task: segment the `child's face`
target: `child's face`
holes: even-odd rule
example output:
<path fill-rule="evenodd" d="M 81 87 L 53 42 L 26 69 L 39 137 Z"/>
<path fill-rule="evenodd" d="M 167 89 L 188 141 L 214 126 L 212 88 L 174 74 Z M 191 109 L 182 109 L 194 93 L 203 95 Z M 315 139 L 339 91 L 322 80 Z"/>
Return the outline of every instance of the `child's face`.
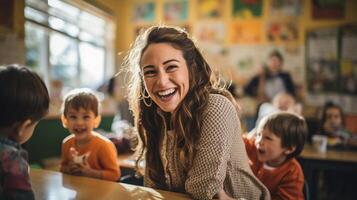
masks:
<path fill-rule="evenodd" d="M 342 125 L 342 118 L 340 112 L 338 108 L 330 108 L 326 110 L 326 121 L 332 129 L 337 129 L 341 127 Z"/>
<path fill-rule="evenodd" d="M 264 162 L 269 165 L 274 167 L 279 166 L 285 161 L 288 154 L 292 152 L 287 149 L 288 148 L 283 148 L 282 145 L 281 138 L 277 136 L 267 128 L 265 128 L 259 133 L 258 131 L 255 143 L 257 150 L 258 159 L 260 162 Z"/>
<path fill-rule="evenodd" d="M 64 116 L 62 116 L 62 120 L 64 127 L 68 129 L 72 134 L 74 134 L 76 139 L 79 140 L 84 140 L 89 138 L 92 134 L 93 129 L 98 127 L 98 126 L 100 122 L 100 116 L 95 116 L 94 112 L 90 110 L 86 110 L 82 108 L 78 110 L 72 109 L 74 108 L 69 108 L 67 114 Z"/>

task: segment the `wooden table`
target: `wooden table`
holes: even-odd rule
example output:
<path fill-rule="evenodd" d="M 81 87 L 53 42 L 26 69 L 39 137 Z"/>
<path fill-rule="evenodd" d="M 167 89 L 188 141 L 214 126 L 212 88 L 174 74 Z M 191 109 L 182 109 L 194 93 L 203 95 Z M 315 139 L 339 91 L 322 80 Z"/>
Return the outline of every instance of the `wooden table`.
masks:
<path fill-rule="evenodd" d="M 347 150 L 339 150 L 329 149 L 324 153 L 318 152 L 311 144 L 307 144 L 298 159 L 302 166 L 304 171 L 306 181 L 308 182 L 309 186 L 311 199 L 318 199 L 318 172 L 325 170 L 346 171 L 350 172 L 357 173 L 357 151 Z"/>
<path fill-rule="evenodd" d="M 49 199 L 54 200 L 65 200 L 69 199 L 86 200 L 98 200 L 123 199 L 127 200 L 144 199 L 162 199 L 179 200 L 190 199 L 188 195 L 166 191 L 120 183 L 84 177 L 74 176 L 63 174 L 59 172 L 37 169 L 31 169 L 30 174 L 33 189 L 37 200 L 45 200 Z"/>

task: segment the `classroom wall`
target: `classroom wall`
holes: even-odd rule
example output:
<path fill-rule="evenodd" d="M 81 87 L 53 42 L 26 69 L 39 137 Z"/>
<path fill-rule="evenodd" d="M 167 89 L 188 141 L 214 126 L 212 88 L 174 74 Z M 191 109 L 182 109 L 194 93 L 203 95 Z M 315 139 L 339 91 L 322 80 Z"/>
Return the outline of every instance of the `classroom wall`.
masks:
<path fill-rule="evenodd" d="M 109 8 L 114 10 L 117 15 L 118 22 L 117 25 L 117 44 L 118 52 L 124 52 L 128 50 L 130 45 L 135 38 L 135 29 L 137 26 L 141 26 L 159 23 L 164 23 L 162 17 L 164 0 L 152 0 L 157 4 L 156 11 L 156 18 L 154 23 L 136 23 L 132 21 L 134 5 L 139 2 L 149 2 L 149 0 L 121 0 L 120 2 L 113 0 L 97 0 L 100 2 L 108 6 Z M 357 1 L 353 0 L 346 0 L 345 17 L 344 19 L 332 20 L 312 20 L 311 14 L 312 6 L 310 0 L 302 0 L 302 14 L 299 18 L 301 25 L 299 31 L 301 38 L 300 43 L 303 44 L 305 40 L 305 31 L 312 28 L 333 27 L 348 23 L 357 23 Z M 199 20 L 196 15 L 197 4 L 198 0 L 189 0 L 189 15 L 187 23 L 191 25 Z M 225 8 L 224 16 L 222 20 L 227 24 L 231 23 L 234 19 L 231 15 L 232 0 L 226 0 L 224 8 Z M 272 0 L 263 0 L 263 14 L 261 18 L 262 21 L 269 21 L 269 6 Z M 112 5 L 119 6 L 114 8 Z M 180 24 L 186 24 L 184 21 Z M 228 40 L 224 42 L 228 43 Z"/>

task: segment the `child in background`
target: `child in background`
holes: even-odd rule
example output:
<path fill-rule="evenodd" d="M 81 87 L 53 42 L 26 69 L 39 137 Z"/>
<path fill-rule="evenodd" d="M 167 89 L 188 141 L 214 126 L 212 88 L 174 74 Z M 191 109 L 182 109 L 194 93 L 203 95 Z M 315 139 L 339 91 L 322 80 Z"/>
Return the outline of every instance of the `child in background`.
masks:
<path fill-rule="evenodd" d="M 357 146 L 357 139 L 352 137 L 351 133 L 345 129 L 345 124 L 344 115 L 343 111 L 341 107 L 331 102 L 327 102 L 324 106 L 322 112 L 321 123 L 320 134 L 329 136 L 328 137 L 328 145 L 331 146 L 347 145 L 352 146 Z"/>
<path fill-rule="evenodd" d="M 99 101 L 95 94 L 89 89 L 76 89 L 69 92 L 66 96 L 62 106 L 63 113 L 61 119 L 64 127 L 67 128 L 72 135 L 65 138 L 62 145 L 62 158 L 60 170 L 65 173 L 102 179 L 113 181 L 118 181 L 120 175 L 119 166 L 117 160 L 117 152 L 113 143 L 108 139 L 93 131 L 93 129 L 98 127 L 101 120 L 101 116 L 99 113 Z"/>
<path fill-rule="evenodd" d="M 40 119 L 47 114 L 49 106 L 49 97 L 47 89 L 44 83 L 37 74 L 24 67 L 13 65 L 7 66 L 0 66 L 0 181 L 0 199 L 24 199 L 29 200 L 34 199 L 34 194 L 31 188 L 29 173 L 29 167 L 27 159 L 27 152 L 19 146 L 28 140 L 32 135 L 35 127 Z"/>
<path fill-rule="evenodd" d="M 264 117 L 260 122 L 256 129 L 256 133 L 244 137 L 247 152 L 250 160 L 250 164 L 253 172 L 257 177 L 270 191 L 272 199 L 292 199 L 296 200 L 304 198 L 303 194 L 304 178 L 302 169 L 295 157 L 299 155 L 303 149 L 303 148 L 307 134 L 307 126 L 304 119 L 294 114 L 285 112 L 280 112 Z"/>

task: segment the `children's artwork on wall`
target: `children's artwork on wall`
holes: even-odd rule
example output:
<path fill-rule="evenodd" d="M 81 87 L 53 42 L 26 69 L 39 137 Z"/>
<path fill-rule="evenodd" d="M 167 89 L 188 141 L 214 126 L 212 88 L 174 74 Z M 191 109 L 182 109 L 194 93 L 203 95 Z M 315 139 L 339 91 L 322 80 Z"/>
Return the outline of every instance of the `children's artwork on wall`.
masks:
<path fill-rule="evenodd" d="M 263 42 L 263 38 L 262 23 L 260 20 L 239 20 L 241 21 L 236 21 L 231 23 L 231 41 L 232 43 L 241 44 L 257 44 Z"/>
<path fill-rule="evenodd" d="M 301 13 L 301 0 L 271 0 L 270 15 L 273 16 L 291 16 L 296 17 L 300 15 Z"/>
<path fill-rule="evenodd" d="M 267 41 L 276 43 L 280 43 L 298 41 L 299 37 L 298 24 L 297 20 L 291 20 L 287 21 L 272 21 L 268 23 L 267 23 L 265 32 Z"/>
<path fill-rule="evenodd" d="M 136 22 L 153 22 L 155 19 L 155 2 L 151 1 L 147 1 L 145 2 L 136 2 L 134 5 L 133 20 Z"/>
<path fill-rule="evenodd" d="M 197 3 L 198 13 L 198 17 L 201 18 L 219 18 L 223 16 L 225 1 L 226 0 L 198 0 Z"/>
<path fill-rule="evenodd" d="M 265 45 L 235 45 L 229 47 L 227 59 L 234 68 L 236 76 L 240 77 L 237 81 L 241 83 L 242 85 L 246 83 L 250 78 L 256 74 L 260 73 L 260 72 L 268 54 L 268 47 Z"/>
<path fill-rule="evenodd" d="M 177 21 L 184 21 L 188 19 L 188 1 L 186 0 L 172 0 L 168 1 L 165 1 L 164 4 L 164 20 L 168 22 Z"/>
<path fill-rule="evenodd" d="M 224 41 L 226 33 L 226 28 L 224 23 L 222 22 L 210 22 L 200 21 L 194 25 L 194 32 L 193 34 L 200 43 L 224 43 Z"/>
<path fill-rule="evenodd" d="M 262 0 L 233 0 L 232 13 L 234 17 L 243 18 L 247 19 L 245 18 L 260 17 L 262 14 Z"/>
<path fill-rule="evenodd" d="M 312 0 L 312 18 L 315 19 L 341 19 L 345 17 L 345 0 Z"/>

